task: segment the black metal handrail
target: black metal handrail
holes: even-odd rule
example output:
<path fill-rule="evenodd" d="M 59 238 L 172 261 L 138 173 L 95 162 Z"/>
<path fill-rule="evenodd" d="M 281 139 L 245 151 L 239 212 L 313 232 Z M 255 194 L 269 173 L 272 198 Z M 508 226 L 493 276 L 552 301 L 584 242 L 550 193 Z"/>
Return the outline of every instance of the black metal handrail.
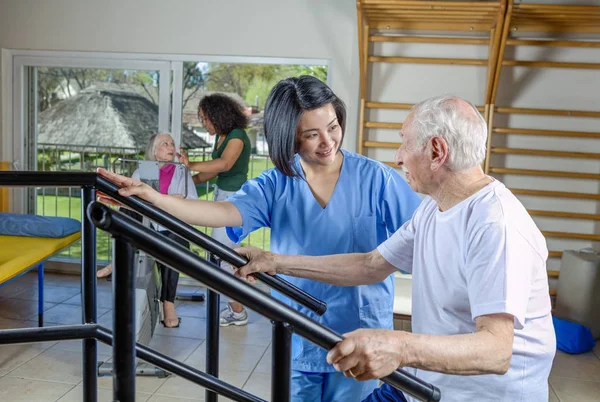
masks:
<path fill-rule="evenodd" d="M 304 315 L 270 296 L 257 291 L 250 285 L 224 272 L 211 263 L 194 254 L 173 240 L 142 225 L 138 222 L 97 202 L 88 206 L 88 216 L 97 227 L 110 233 L 114 236 L 123 237 L 132 245 L 144 251 L 165 264 L 203 283 L 207 286 L 240 302 L 274 321 L 290 324 L 295 332 L 328 351 L 344 339 L 341 335 Z M 438 401 L 441 395 L 438 388 L 403 370 L 399 369 L 381 380 L 420 400 L 427 401 Z"/>
<path fill-rule="evenodd" d="M 220 291 L 273 319 L 273 365 L 272 398 L 278 401 L 289 401 L 290 336 L 292 329 L 319 346 L 329 349 L 343 339 L 340 335 L 267 295 L 257 292 L 247 284 L 220 270 L 214 265 L 193 254 L 172 240 L 98 203 L 93 203 L 96 186 L 111 197 L 119 188 L 105 179 L 112 187 L 100 183 L 95 173 L 16 172 L 0 172 L 0 186 L 82 186 L 82 209 L 89 204 L 90 210 L 99 209 L 103 216 L 111 216 L 113 222 L 122 222 L 137 235 L 143 234 L 146 246 L 123 234 L 115 234 L 115 273 L 121 265 L 122 281 L 113 281 L 114 293 L 133 293 L 133 287 L 127 289 L 118 283 L 133 285 L 124 253 L 129 253 L 127 241 L 153 255 L 159 254 L 158 259 L 204 283 L 209 287 Z M 109 331 L 96 324 L 95 226 L 83 210 L 82 217 L 82 325 L 76 326 L 30 329 L 0 330 L 0 343 L 37 342 L 53 339 L 83 339 L 83 393 L 85 402 L 97 401 L 97 380 L 95 374 L 97 355 L 96 339 L 112 344 L 112 335 Z M 130 325 L 123 325 L 128 329 L 119 331 L 120 337 L 115 334 L 114 343 L 119 344 L 125 353 L 121 355 L 120 371 L 124 375 L 113 374 L 115 398 L 124 401 L 133 400 L 134 379 L 130 360 L 134 349 L 139 357 L 161 368 L 191 380 L 210 390 L 239 401 L 263 401 L 214 377 L 135 343 L 135 333 Z M 441 397 L 439 389 L 400 369 L 382 380 L 421 400 L 438 401 Z M 138 202 L 127 206 L 147 212 L 156 208 L 135 197 L 123 198 L 118 201 L 133 200 Z M 122 307 L 116 311 L 114 326 L 124 318 L 130 318 L 134 304 L 133 300 L 126 313 Z M 173 226 L 168 221 L 173 217 L 163 213 L 165 227 Z M 222 247 L 215 247 L 216 255 L 220 254 Z M 232 292 L 222 291 L 227 286 Z M 113 356 L 117 362 L 119 355 Z"/>
<path fill-rule="evenodd" d="M 4 186 L 91 186 L 121 203 L 161 225 L 188 241 L 203 248 L 209 252 L 216 254 L 223 260 L 238 268 L 247 264 L 248 260 L 238 254 L 233 250 L 175 217 L 148 203 L 137 197 L 123 197 L 118 192 L 118 186 L 105 178 L 94 173 L 80 172 L 0 172 L 0 183 Z M 253 275 L 268 286 L 320 315 L 324 314 L 327 308 L 326 303 L 317 299 L 290 283 L 277 276 L 273 276 L 262 273 Z"/>

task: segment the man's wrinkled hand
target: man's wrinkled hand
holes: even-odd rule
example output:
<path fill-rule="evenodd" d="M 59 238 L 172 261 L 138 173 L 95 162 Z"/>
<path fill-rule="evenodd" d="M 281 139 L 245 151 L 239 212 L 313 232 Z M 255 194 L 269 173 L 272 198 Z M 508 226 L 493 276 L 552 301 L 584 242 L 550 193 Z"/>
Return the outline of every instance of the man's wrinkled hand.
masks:
<path fill-rule="evenodd" d="M 407 334 L 401 331 L 397 331 L 378 329 L 360 329 L 344 335 L 345 339 L 330 350 L 327 356 L 327 362 L 334 365 L 335 369 L 343 373 L 348 377 L 353 377 L 358 381 L 363 381 L 385 377 L 404 364 L 402 354 L 404 339 Z"/>
<path fill-rule="evenodd" d="M 255 284 L 256 281 L 252 275 L 254 273 L 261 272 L 265 272 L 271 275 L 276 275 L 276 265 L 273 254 L 264 251 L 255 247 L 248 246 L 234 250 L 239 254 L 246 258 L 249 262 L 245 266 L 241 267 L 235 272 L 235 276 L 239 277 Z"/>

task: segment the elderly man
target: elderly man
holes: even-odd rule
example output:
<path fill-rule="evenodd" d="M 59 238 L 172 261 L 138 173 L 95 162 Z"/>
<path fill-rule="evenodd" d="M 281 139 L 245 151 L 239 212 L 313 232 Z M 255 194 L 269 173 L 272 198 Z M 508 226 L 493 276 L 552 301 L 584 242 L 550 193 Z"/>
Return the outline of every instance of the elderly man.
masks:
<path fill-rule="evenodd" d="M 239 249 L 251 262 L 236 273 L 243 277 L 258 271 L 304 277 L 332 284 L 353 286 L 381 281 L 396 269 L 411 272 L 413 276 L 412 332 L 371 329 L 362 329 L 346 334 L 346 338 L 329 352 L 327 359 L 338 370 L 361 381 L 386 376 L 399 367 L 409 367 L 419 377 L 440 387 L 444 401 L 548 401 L 548 378 L 556 348 L 546 270 L 547 249 L 545 239 L 523 206 L 503 184 L 484 173 L 480 166 L 485 156 L 487 129 L 485 121 L 473 105 L 457 97 L 436 97 L 416 105 L 405 120 L 402 132 L 403 143 L 396 155 L 396 163 L 404 169 L 408 182 L 415 191 L 428 195 L 411 219 L 391 237 L 370 253 L 311 257 L 277 255 L 250 248 Z M 402 393 L 384 385 L 365 400 L 370 402 L 407 400 Z"/>

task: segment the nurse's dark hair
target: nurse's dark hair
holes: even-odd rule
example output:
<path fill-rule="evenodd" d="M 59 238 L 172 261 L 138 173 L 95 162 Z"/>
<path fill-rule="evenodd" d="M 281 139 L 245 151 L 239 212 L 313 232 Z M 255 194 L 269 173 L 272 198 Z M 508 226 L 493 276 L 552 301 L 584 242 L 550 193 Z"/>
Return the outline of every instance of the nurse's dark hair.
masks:
<path fill-rule="evenodd" d="M 297 144 L 296 137 L 299 122 L 303 112 L 313 110 L 331 104 L 335 111 L 338 122 L 342 130 L 342 141 L 345 132 L 346 114 L 346 109 L 342 100 L 336 96 L 328 86 L 317 78 L 310 76 L 302 76 L 282 80 L 273 87 L 266 102 L 264 114 L 264 124 L 265 136 L 268 144 L 270 157 L 276 168 L 287 176 L 294 177 L 299 175 L 294 166 L 294 158 L 297 151 Z"/>

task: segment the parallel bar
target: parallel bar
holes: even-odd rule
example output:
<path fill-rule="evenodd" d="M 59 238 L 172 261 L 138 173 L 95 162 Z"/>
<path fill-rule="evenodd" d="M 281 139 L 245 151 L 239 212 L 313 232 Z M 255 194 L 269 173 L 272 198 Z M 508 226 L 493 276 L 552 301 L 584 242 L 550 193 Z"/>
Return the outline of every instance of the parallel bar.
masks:
<path fill-rule="evenodd" d="M 573 158 L 588 159 L 600 159 L 600 153 L 594 153 L 576 152 L 564 151 L 544 150 L 532 149 L 512 148 L 496 147 L 492 147 L 491 150 L 492 153 L 501 154 L 514 154 L 523 155 L 538 156 L 561 157 Z"/>
<path fill-rule="evenodd" d="M 155 366 L 201 386 L 205 388 L 210 389 L 228 398 L 242 402 L 266 402 L 266 401 L 238 388 L 207 374 L 138 343 L 136 346 L 137 357 Z M 113 334 L 108 330 L 102 327 L 98 327 L 96 335 L 97 338 L 108 345 L 113 345 Z"/>
<path fill-rule="evenodd" d="M 136 366 L 135 359 L 136 331 L 135 324 L 136 320 L 135 301 L 135 274 L 130 264 L 133 259 L 133 251 L 126 238 L 118 236 L 113 240 L 113 282 L 113 330 L 114 334 L 113 353 L 114 370 L 113 375 L 113 400 L 121 402 L 135 402 L 135 384 Z"/>
<path fill-rule="evenodd" d="M 85 213 L 86 207 L 96 199 L 96 192 L 94 188 L 90 186 L 84 186 L 81 190 L 81 203 L 82 207 L 81 226 L 81 262 L 82 266 L 81 271 L 81 288 L 82 322 L 85 324 L 95 324 L 97 321 L 97 311 L 96 288 L 97 284 L 96 271 L 96 228 L 92 222 L 88 219 Z M 82 354 L 83 376 L 83 400 L 87 402 L 97 402 L 97 340 L 90 338 L 82 340 L 83 356 Z"/>
<path fill-rule="evenodd" d="M 395 63 L 402 63 L 425 64 L 448 65 L 462 65 L 483 66 L 487 66 L 487 60 L 479 59 L 444 58 L 407 57 L 394 57 L 372 56 L 368 56 L 368 62 Z"/>
<path fill-rule="evenodd" d="M 98 324 L 88 324 L 70 325 L 36 328 L 0 329 L 0 345 L 23 343 L 34 343 L 50 341 L 71 340 L 90 338 L 94 338 Z"/>
<path fill-rule="evenodd" d="M 507 39 L 507 45 L 535 46 L 562 47 L 579 47 L 596 48 L 600 48 L 600 41 L 592 42 L 594 41 L 587 41 L 549 40 L 536 40 L 514 39 Z"/>
<path fill-rule="evenodd" d="M 600 194 L 567 192 L 555 191 L 543 190 L 525 189 L 511 188 L 510 190 L 513 194 L 520 195 L 538 196 L 547 197 L 565 198 L 572 199 L 586 199 L 600 201 Z"/>
<path fill-rule="evenodd" d="M 458 38 L 436 37 L 422 37 L 400 36 L 391 36 L 375 35 L 370 37 L 370 41 L 375 42 L 384 42 L 407 43 L 419 43 L 442 44 L 460 44 L 483 45 L 488 45 L 488 39 L 482 38 L 483 39 L 475 38 Z"/>
<path fill-rule="evenodd" d="M 70 187 L 93 186 L 96 181 L 96 173 L 76 172 L 50 172 L 34 171 L 8 172 L 2 171 L 0 174 L 0 186 L 37 187 Z"/>
<path fill-rule="evenodd" d="M 115 235 L 122 235 L 134 246 L 153 255 L 157 260 L 203 283 L 208 287 L 233 298 L 254 311 L 258 311 L 271 320 L 289 323 L 297 333 L 328 351 L 343 339 L 341 335 L 304 315 L 270 296 L 257 291 L 253 286 L 225 272 L 214 265 L 189 251 L 173 240 L 142 225 L 130 218 L 99 203 L 94 203 L 88 209 L 88 215 L 96 226 Z M 403 370 L 399 369 L 381 380 L 420 400 L 429 401 L 439 401 L 441 397 L 439 389 L 434 386 Z"/>
<path fill-rule="evenodd" d="M 491 167 L 490 170 L 491 173 L 502 174 L 524 175 L 533 176 L 550 177 L 573 178 L 583 179 L 600 180 L 600 174 L 590 173 L 575 172 L 555 171 L 545 170 L 523 169 L 508 168 L 496 167 Z"/>
<path fill-rule="evenodd" d="M 289 402 L 291 397 L 291 342 L 293 330 L 289 324 L 273 321 L 272 324 L 272 360 L 271 401 Z"/>
<path fill-rule="evenodd" d="M 206 373 L 215 377 L 219 378 L 219 352 L 220 310 L 220 295 L 212 289 L 207 289 L 207 303 L 206 340 Z M 205 396 L 206 402 L 216 402 L 219 395 L 206 388 Z M 220 265 L 219 259 L 212 254 L 209 254 L 209 261 L 216 265 Z"/>
<path fill-rule="evenodd" d="M 96 188 L 124 205 L 132 208 L 141 214 L 156 222 L 190 242 L 197 245 L 218 256 L 223 260 L 236 267 L 240 267 L 246 265 L 248 261 L 230 248 L 223 245 L 212 238 L 180 220 L 136 197 L 123 197 L 118 192 L 119 187 L 102 176 L 97 176 Z M 277 276 L 268 275 L 263 273 L 253 275 L 265 284 L 315 312 L 320 315 L 324 314 L 327 308 L 326 304 Z"/>

